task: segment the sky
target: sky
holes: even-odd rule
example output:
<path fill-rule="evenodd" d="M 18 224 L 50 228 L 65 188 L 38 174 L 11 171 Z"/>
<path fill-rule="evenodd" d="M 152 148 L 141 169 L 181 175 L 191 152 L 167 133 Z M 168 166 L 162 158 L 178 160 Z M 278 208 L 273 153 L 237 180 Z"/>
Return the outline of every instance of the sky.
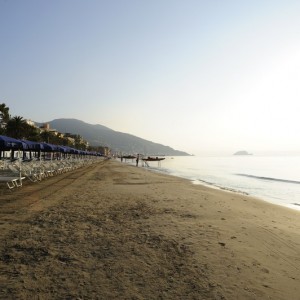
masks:
<path fill-rule="evenodd" d="M 0 103 L 5 103 L 9 107 L 11 116 L 20 116 L 38 122 L 45 122 L 60 118 L 75 118 L 91 124 L 98 124 L 193 154 L 222 151 L 230 153 L 240 150 L 255 151 L 285 151 L 300 152 L 300 1 L 296 0 L 150 0 L 50 0 L 0 0 Z"/>

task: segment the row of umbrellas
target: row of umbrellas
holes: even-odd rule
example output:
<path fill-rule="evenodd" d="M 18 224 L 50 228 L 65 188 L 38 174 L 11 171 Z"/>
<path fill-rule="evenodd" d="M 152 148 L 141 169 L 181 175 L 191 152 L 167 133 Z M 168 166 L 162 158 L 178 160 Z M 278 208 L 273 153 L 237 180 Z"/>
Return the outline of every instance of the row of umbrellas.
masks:
<path fill-rule="evenodd" d="M 26 140 L 20 140 L 13 138 L 1 135 L 0 136 L 0 151 L 19 150 L 23 151 L 54 152 L 59 152 L 68 154 L 89 155 L 97 156 L 101 156 L 101 154 L 97 152 L 95 152 L 80 150 L 67 146 L 56 145 L 48 143 L 42 142 L 37 142 Z"/>

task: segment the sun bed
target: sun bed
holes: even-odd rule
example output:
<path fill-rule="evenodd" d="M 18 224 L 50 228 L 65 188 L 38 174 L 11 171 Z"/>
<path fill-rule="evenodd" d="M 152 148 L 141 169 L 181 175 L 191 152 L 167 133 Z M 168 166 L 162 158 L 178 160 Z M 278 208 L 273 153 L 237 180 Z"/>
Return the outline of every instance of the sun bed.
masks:
<path fill-rule="evenodd" d="M 20 187 L 22 186 L 22 182 L 26 177 L 4 176 L 0 176 L 0 182 L 5 182 L 10 190 L 16 187 Z"/>

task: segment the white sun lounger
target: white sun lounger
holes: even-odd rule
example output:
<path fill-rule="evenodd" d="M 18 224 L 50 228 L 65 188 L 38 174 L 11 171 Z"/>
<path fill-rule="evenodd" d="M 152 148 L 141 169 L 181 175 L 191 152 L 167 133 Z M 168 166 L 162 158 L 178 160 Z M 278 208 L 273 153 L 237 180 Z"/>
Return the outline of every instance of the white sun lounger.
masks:
<path fill-rule="evenodd" d="M 0 176 L 0 182 L 6 182 L 7 185 L 9 189 L 12 189 L 16 187 L 21 187 L 22 185 L 22 181 L 27 177 L 20 177 L 4 176 Z"/>

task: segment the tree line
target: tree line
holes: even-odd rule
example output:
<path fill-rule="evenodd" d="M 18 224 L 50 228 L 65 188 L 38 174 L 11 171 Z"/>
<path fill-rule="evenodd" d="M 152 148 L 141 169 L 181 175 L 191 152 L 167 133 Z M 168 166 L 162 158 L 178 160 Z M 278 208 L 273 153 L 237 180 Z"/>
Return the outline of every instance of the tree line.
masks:
<path fill-rule="evenodd" d="M 0 135 L 3 135 L 18 139 L 23 139 L 38 142 L 45 142 L 57 145 L 60 145 L 74 147 L 77 149 L 83 150 L 96 151 L 103 147 L 87 147 L 88 143 L 78 134 L 56 134 L 50 131 L 40 129 L 27 123 L 25 119 L 20 116 L 15 116 L 11 117 L 8 106 L 3 102 L 0 106 Z M 72 143 L 69 138 L 75 139 L 75 144 Z"/>

